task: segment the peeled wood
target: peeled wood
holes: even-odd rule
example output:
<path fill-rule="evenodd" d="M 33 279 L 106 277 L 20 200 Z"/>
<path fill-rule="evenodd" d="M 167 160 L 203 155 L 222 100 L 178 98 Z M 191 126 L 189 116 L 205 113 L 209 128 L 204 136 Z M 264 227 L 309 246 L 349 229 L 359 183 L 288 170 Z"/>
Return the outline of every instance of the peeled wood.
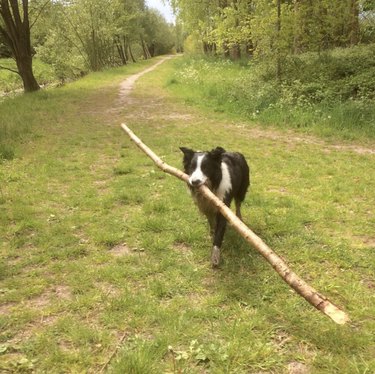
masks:
<path fill-rule="evenodd" d="M 313 288 L 289 268 L 287 264 L 250 229 L 219 199 L 204 185 L 198 188 L 200 193 L 206 197 L 210 202 L 216 206 L 221 213 L 239 234 L 259 252 L 272 266 L 284 281 L 300 295 L 316 308 L 329 317 L 338 324 L 343 325 L 350 320 L 347 314 L 332 303 L 328 299 Z M 188 175 L 164 162 L 131 131 L 125 124 L 121 124 L 122 128 L 136 145 L 150 157 L 159 168 L 165 172 L 175 176 L 183 181 L 188 182 Z"/>

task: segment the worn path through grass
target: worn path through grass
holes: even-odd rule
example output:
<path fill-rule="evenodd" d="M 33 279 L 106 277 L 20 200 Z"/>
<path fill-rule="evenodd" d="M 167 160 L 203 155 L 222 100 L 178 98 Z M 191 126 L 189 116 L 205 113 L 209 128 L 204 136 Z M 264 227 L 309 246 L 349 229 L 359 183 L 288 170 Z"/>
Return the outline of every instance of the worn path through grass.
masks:
<path fill-rule="evenodd" d="M 116 373 L 355 373 L 375 372 L 374 233 L 375 182 L 374 155 L 369 145 L 331 143 L 292 132 L 282 133 L 188 105 L 180 94 L 177 99 L 167 83 L 175 68 L 171 59 L 139 79 L 128 97 L 119 96 L 120 77 L 97 84 L 98 75 L 91 77 L 83 90 L 74 84 L 65 88 L 70 97 L 57 91 L 37 96 L 33 114 L 42 120 L 32 128 L 32 135 L 18 146 L 15 160 L 1 163 L 1 243 L 0 370 L 58 373 L 65 372 L 99 372 L 123 337 L 123 342 L 105 371 Z M 230 229 L 226 234 L 222 265 L 218 271 L 211 270 L 209 258 L 210 239 L 205 221 L 198 213 L 181 181 L 160 172 L 125 136 L 118 125 L 124 121 L 156 152 L 172 165 L 181 166 L 180 145 L 207 150 L 218 145 L 243 152 L 251 165 L 252 186 L 243 208 L 244 220 L 303 277 L 349 313 L 353 323 L 343 327 L 337 326 L 293 293 L 255 251 L 250 248 Z M 46 107 L 56 106 L 52 113 Z"/>

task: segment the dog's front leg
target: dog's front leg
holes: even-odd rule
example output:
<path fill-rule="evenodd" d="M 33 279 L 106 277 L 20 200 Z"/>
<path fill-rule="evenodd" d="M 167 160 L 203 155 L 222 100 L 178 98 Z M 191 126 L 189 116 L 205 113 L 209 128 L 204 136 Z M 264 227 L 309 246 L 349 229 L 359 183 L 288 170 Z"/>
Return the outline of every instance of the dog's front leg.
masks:
<path fill-rule="evenodd" d="M 216 267 L 219 265 L 220 261 L 220 249 L 222 244 L 225 231 L 226 227 L 226 219 L 219 213 L 217 213 L 216 222 L 216 226 L 214 234 L 213 242 L 213 246 L 211 256 L 211 261 L 212 267 Z"/>

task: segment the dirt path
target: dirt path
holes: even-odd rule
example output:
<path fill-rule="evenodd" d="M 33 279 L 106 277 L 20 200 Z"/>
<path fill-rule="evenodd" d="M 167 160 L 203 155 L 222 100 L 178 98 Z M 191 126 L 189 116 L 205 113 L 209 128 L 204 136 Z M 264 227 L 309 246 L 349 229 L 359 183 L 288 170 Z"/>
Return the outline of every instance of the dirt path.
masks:
<path fill-rule="evenodd" d="M 131 76 L 126 79 L 120 84 L 119 99 L 118 99 L 120 103 L 124 103 L 132 90 L 135 83 L 139 78 L 148 73 L 152 71 L 167 60 L 168 60 L 174 57 L 172 55 L 164 58 L 156 63 L 150 67 L 136 74 L 131 75 Z"/>

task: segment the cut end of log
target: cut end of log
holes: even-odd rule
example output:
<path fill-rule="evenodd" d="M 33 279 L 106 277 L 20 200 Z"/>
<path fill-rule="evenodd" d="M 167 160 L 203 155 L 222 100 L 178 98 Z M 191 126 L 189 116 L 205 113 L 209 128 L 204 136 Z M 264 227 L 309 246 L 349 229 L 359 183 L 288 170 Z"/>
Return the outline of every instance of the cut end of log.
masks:
<path fill-rule="evenodd" d="M 321 309 L 321 311 L 329 317 L 336 323 L 340 325 L 343 325 L 350 321 L 350 319 L 348 315 L 343 311 L 338 308 L 334 305 L 332 303 L 328 302 Z"/>

